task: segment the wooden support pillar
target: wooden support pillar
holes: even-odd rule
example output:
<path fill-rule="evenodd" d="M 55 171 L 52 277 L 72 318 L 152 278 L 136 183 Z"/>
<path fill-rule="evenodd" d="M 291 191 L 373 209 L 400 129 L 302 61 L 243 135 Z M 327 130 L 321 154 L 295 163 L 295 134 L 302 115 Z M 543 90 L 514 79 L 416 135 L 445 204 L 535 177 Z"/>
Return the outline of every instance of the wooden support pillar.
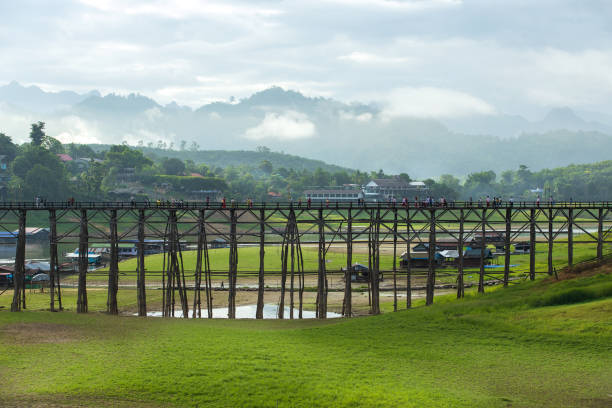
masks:
<path fill-rule="evenodd" d="M 317 294 L 317 318 L 324 319 L 327 317 L 327 299 L 326 280 L 325 249 L 325 237 L 324 228 L 323 209 L 318 209 L 318 228 L 319 238 L 318 261 L 318 271 Z"/>
<path fill-rule="evenodd" d="M 398 304 L 397 303 L 397 235 L 398 231 L 397 216 L 397 209 L 393 208 L 394 219 L 393 228 L 393 295 L 394 301 L 393 303 L 394 311 L 397 311 Z"/>
<path fill-rule="evenodd" d="M 295 247 L 297 236 L 297 223 L 293 207 L 290 212 L 291 223 L 290 236 L 289 234 L 290 240 L 289 240 L 291 248 L 290 277 L 290 319 L 294 319 L 294 286 L 295 264 Z"/>
<path fill-rule="evenodd" d="M 259 224 L 260 222 L 259 245 L 259 260 L 258 287 L 258 293 L 256 313 L 256 319 L 263 319 L 264 297 L 265 282 L 264 273 L 265 239 L 265 209 L 261 208 L 260 211 Z"/>
<path fill-rule="evenodd" d="M 553 262 L 553 255 L 554 233 L 554 218 L 555 214 L 553 208 L 550 208 L 548 215 L 548 255 L 547 259 L 548 267 L 548 275 L 552 275 L 554 271 Z"/>
<path fill-rule="evenodd" d="M 603 208 L 599 208 L 598 211 L 598 225 L 597 246 L 597 255 L 596 255 L 599 260 L 603 259 L 603 223 L 604 213 Z"/>
<path fill-rule="evenodd" d="M 26 308 L 25 281 L 25 259 L 26 229 L 26 210 L 19 210 L 19 223 L 15 259 L 15 263 L 13 285 L 14 289 L 13 298 L 11 306 L 11 311 L 16 312 Z"/>
<path fill-rule="evenodd" d="M 236 295 L 237 264 L 238 261 L 237 244 L 237 220 L 235 208 L 230 208 L 230 253 L 228 278 L 229 282 L 228 287 L 228 319 L 235 319 L 236 307 L 235 301 Z"/>
<path fill-rule="evenodd" d="M 284 319 L 284 309 L 285 293 L 286 281 L 288 265 L 288 260 L 289 244 L 288 240 L 289 222 L 285 226 L 285 230 L 283 236 L 283 240 L 281 246 L 281 282 L 280 299 L 277 314 L 278 319 Z"/>
<path fill-rule="evenodd" d="M 371 313 L 375 315 L 380 314 L 379 290 L 380 256 L 380 245 L 379 241 L 380 227 L 381 220 L 380 219 L 380 209 L 376 209 L 376 217 L 374 221 L 374 230 L 372 236 L 372 268 L 369 270 L 371 287 Z"/>
<path fill-rule="evenodd" d="M 204 268 L 205 288 L 206 297 L 207 315 L 209 319 L 213 318 L 213 307 L 212 284 L 211 278 L 210 259 L 208 249 L 207 237 L 206 228 L 206 210 L 202 209 L 200 212 L 200 218 L 202 221 L 201 228 L 202 226 L 203 246 L 204 258 L 202 267 Z"/>
<path fill-rule="evenodd" d="M 55 304 L 56 291 L 59 310 L 62 310 L 61 292 L 59 272 L 58 269 L 57 235 L 57 229 L 56 210 L 52 209 L 49 212 L 49 219 L 50 231 L 49 235 L 50 251 L 50 311 L 56 311 Z"/>
<path fill-rule="evenodd" d="M 529 222 L 530 226 L 530 243 L 529 266 L 529 274 L 530 280 L 535 280 L 535 261 L 536 239 L 536 224 L 535 226 L 536 218 L 536 209 L 531 207 L 530 212 Z"/>
<path fill-rule="evenodd" d="M 505 249 L 504 272 L 503 285 L 507 288 L 509 281 L 510 266 L 511 254 L 511 238 L 512 216 L 512 208 L 506 208 L 505 221 Z"/>
<path fill-rule="evenodd" d="M 485 267 L 484 269 L 485 263 L 485 251 L 487 242 L 486 239 L 486 219 L 487 221 L 486 213 L 486 209 L 483 209 L 481 215 L 481 231 L 482 237 L 480 255 L 480 269 L 479 274 L 478 293 L 484 293 L 484 277 Z"/>
<path fill-rule="evenodd" d="M 406 257 L 404 261 L 406 262 L 406 307 L 407 309 L 411 308 L 411 249 L 410 226 L 410 211 L 407 206 L 406 211 L 406 232 L 407 234 L 406 239 L 407 243 L 406 248 Z"/>
<path fill-rule="evenodd" d="M 138 312 L 138 316 L 145 317 L 147 316 L 146 296 L 145 277 L 146 270 L 145 265 L 145 211 L 143 209 L 139 210 L 138 229 L 138 260 L 137 265 L 138 269 L 137 278 L 137 292 Z"/>
<path fill-rule="evenodd" d="M 568 228 L 567 226 L 568 232 L 568 269 L 571 271 L 573 267 L 573 225 L 574 221 L 573 214 L 573 209 L 569 207 L 567 216 Z"/>
<path fill-rule="evenodd" d="M 110 260 L 108 278 L 107 313 L 112 314 L 118 314 L 117 296 L 118 286 L 118 242 L 117 219 L 117 210 L 110 210 Z"/>
<path fill-rule="evenodd" d="M 457 279 L 457 298 L 464 298 L 464 274 L 463 267 L 464 261 L 463 257 L 464 235 L 464 210 L 460 209 L 459 226 L 459 230 L 458 245 L 457 247 L 459 256 L 458 261 L 457 269 L 458 274 Z"/>
<path fill-rule="evenodd" d="M 88 226 L 87 211 L 84 209 L 81 210 L 80 224 L 78 269 L 79 267 L 77 302 L 77 313 L 88 313 L 88 307 L 87 292 L 86 288 L 88 265 Z"/>
<path fill-rule="evenodd" d="M 198 218 L 198 231 L 196 255 L 196 263 L 194 279 L 194 300 L 192 310 L 192 318 L 201 318 L 201 288 L 203 264 L 204 230 L 204 210 L 200 210 Z"/>
<path fill-rule="evenodd" d="M 430 216 L 429 221 L 430 221 L 429 244 L 428 269 L 426 291 L 426 305 L 432 305 L 434 297 L 435 281 L 435 265 L 436 231 L 436 218 L 435 209 L 430 209 Z"/>
<path fill-rule="evenodd" d="M 352 268 L 352 212 L 351 208 L 348 209 L 347 220 L 346 245 L 347 251 L 347 261 L 346 268 L 344 276 L 345 282 L 344 294 L 343 309 L 343 317 L 351 317 L 352 315 Z"/>

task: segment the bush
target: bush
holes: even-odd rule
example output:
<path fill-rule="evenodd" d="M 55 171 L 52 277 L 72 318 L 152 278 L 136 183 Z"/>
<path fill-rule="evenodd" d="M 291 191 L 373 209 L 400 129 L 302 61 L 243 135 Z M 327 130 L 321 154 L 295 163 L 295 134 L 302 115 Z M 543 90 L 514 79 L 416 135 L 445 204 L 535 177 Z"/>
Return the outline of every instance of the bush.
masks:
<path fill-rule="evenodd" d="M 547 306 L 573 304 L 612 296 L 612 283 L 602 285 L 573 288 L 569 288 L 555 293 L 548 294 L 535 300 L 532 302 L 533 306 Z"/>

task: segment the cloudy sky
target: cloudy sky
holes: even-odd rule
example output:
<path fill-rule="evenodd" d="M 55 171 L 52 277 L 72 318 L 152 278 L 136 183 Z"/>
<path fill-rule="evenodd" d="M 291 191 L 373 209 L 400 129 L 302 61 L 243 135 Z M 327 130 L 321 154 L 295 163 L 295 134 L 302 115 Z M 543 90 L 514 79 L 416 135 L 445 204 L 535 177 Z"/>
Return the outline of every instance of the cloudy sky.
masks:
<path fill-rule="evenodd" d="M 387 0 L 231 1 L 166 0 L 22 0 L 0 2 L 0 85 L 15 79 L 24 84 L 36 84 L 46 90 L 92 90 L 121 93 L 138 92 L 165 103 L 172 101 L 195 107 L 211 101 L 244 97 L 274 84 L 310 95 L 332 97 L 344 101 L 379 102 L 389 104 L 388 114 L 439 117 L 502 113 L 520 114 L 533 119 L 551 107 L 562 106 L 601 112 L 612 110 L 612 0 Z"/>

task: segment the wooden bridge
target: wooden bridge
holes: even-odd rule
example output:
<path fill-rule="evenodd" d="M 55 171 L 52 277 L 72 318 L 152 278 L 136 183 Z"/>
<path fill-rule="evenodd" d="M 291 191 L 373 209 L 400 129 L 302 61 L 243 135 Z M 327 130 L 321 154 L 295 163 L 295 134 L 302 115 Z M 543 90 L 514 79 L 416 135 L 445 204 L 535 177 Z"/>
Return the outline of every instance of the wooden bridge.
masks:
<path fill-rule="evenodd" d="M 239 279 L 256 279 L 257 299 L 256 317 L 262 319 L 267 278 L 281 279 L 275 290 L 280 291 L 278 318 L 285 318 L 284 306 L 290 306 L 290 319 L 296 305 L 301 319 L 308 277 L 316 291 L 316 317 L 327 318 L 329 278 L 336 275 L 343 283 L 342 316 L 353 316 L 352 285 L 354 261 L 358 252 L 367 258 L 367 280 L 370 314 L 380 314 L 380 290 L 393 291 L 394 310 L 411 307 L 414 279 L 422 279 L 427 304 L 432 304 L 437 283 L 450 282 L 461 298 L 464 294 L 467 263 L 463 248 L 469 245 L 478 254 L 475 270 L 470 273 L 478 277 L 478 291 L 483 292 L 487 282 L 492 279 L 506 286 L 519 271 L 533 281 L 537 273 L 554 274 L 553 247 L 567 245 L 567 268 L 573 268 L 575 246 L 589 244 L 594 247 L 593 257 L 601 258 L 609 251 L 612 226 L 611 202 L 538 203 L 522 202 L 496 204 L 457 202 L 440 205 L 385 203 L 313 203 L 295 202 L 248 204 L 237 203 L 167 202 L 44 202 L 0 202 L 0 228 L 14 236 L 16 248 L 12 312 L 26 307 L 25 279 L 27 226 L 49 227 L 50 310 L 61 310 L 60 263 L 59 247 L 78 247 L 77 313 L 88 312 L 87 281 L 92 272 L 89 266 L 88 252 L 91 245 L 97 243 L 109 244 L 107 312 L 118 314 L 117 294 L 119 289 L 119 244 L 132 241 L 137 247 L 136 292 L 139 316 L 147 316 L 147 277 L 161 278 L 163 316 L 174 316 L 176 308 L 189 317 L 190 305 L 193 317 L 212 316 L 213 279 L 227 278 L 228 318 L 236 318 L 236 297 Z M 210 246 L 215 241 L 229 247 L 227 269 L 211 269 Z M 250 271 L 239 267 L 239 250 L 250 246 L 259 248 L 259 266 Z M 159 270 L 146 269 L 147 245 L 151 242 L 158 242 L 163 253 L 163 267 Z M 525 247 L 529 260 L 524 270 L 516 270 L 511 263 L 512 255 L 511 246 L 520 243 Z M 437 247 L 443 244 L 457 247 L 456 258 L 447 268 L 436 259 Z M 504 262 L 497 271 L 487 265 L 487 245 L 495 245 Z M 546 268 L 536 270 L 536 245 L 546 244 L 547 257 Z M 426 244 L 425 264 L 416 268 L 413 258 L 416 244 Z M 347 258 L 343 268 L 329 268 L 327 260 L 331 251 Z M 266 267 L 269 248 L 280 248 L 278 267 Z M 191 270 L 184 265 L 183 255 L 186 250 L 195 250 L 196 264 Z M 316 267 L 309 267 L 304 260 L 304 247 L 317 253 Z M 381 252 L 393 256 L 391 265 L 381 266 Z M 393 284 L 381 289 L 381 277 L 387 281 Z M 405 295 L 405 304 L 400 306 L 398 298 Z"/>

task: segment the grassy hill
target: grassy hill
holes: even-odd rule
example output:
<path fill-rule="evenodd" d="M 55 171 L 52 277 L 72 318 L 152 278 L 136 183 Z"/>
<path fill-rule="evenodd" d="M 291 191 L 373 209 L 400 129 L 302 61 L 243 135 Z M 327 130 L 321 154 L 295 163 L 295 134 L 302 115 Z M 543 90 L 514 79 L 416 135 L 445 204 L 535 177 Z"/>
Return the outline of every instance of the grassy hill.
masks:
<path fill-rule="evenodd" d="M 88 314 L 36 312 L 11 313 L 0 310 L 0 340 L 4 347 L 0 357 L 0 400 L 7 406 L 236 406 L 431 407 L 611 406 L 612 400 L 612 267 L 608 265 L 562 281 L 542 280 L 497 289 L 483 296 L 470 292 L 463 301 L 441 296 L 433 307 L 418 306 L 411 310 L 372 317 L 318 321 L 248 321 L 117 318 L 97 313 Z"/>

